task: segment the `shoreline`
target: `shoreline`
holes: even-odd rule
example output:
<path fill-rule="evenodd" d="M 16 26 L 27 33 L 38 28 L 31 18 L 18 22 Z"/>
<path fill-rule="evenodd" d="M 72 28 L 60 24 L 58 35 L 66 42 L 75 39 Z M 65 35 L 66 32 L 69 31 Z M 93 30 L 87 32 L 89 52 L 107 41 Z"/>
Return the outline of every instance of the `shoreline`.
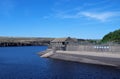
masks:
<path fill-rule="evenodd" d="M 16 46 L 10 45 L 12 46 L 0 46 L 1 48 L 6 47 L 26 47 L 29 46 L 27 47 L 34 46 L 48 46 L 46 45 L 20 45 Z"/>

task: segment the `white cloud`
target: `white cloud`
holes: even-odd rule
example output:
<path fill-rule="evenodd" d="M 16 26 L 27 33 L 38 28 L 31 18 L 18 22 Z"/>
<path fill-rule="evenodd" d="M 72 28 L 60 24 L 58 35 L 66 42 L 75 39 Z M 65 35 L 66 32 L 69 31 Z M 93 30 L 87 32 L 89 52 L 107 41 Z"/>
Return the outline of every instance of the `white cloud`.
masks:
<path fill-rule="evenodd" d="M 114 16 L 117 16 L 119 14 L 115 12 L 107 12 L 97 13 L 85 12 L 81 12 L 82 15 L 87 17 L 90 18 L 96 19 L 104 22 L 105 21 L 106 21 L 110 18 Z"/>
<path fill-rule="evenodd" d="M 58 13 L 55 14 L 55 17 L 59 18 L 68 19 L 66 18 L 71 19 L 75 19 L 80 18 L 83 17 L 81 18 L 85 17 L 98 20 L 104 22 L 111 19 L 116 16 L 119 16 L 120 16 L 119 13 L 120 15 L 120 12 L 101 12 L 97 13 L 96 11 L 96 13 L 88 12 L 80 12 L 82 11 L 75 13 L 76 14 L 71 14 L 62 12 Z"/>
<path fill-rule="evenodd" d="M 115 19 L 116 16 L 120 16 L 119 13 L 120 15 L 120 11 L 116 10 L 115 12 L 113 11 L 109 11 L 111 7 L 113 6 L 109 5 L 104 5 L 105 4 L 111 4 L 113 3 L 109 1 L 111 0 L 107 0 L 103 1 L 99 1 L 99 3 L 95 1 L 91 2 L 90 3 L 86 2 L 83 1 L 83 4 L 79 5 L 78 5 L 75 7 L 68 9 L 62 10 L 64 9 L 59 9 L 58 7 L 58 10 L 56 6 L 53 11 L 55 12 L 52 14 L 52 17 L 66 19 L 77 19 L 81 18 L 84 19 L 88 18 L 92 20 L 92 19 L 97 20 L 103 22 Z M 101 9 L 101 5 L 103 5 L 102 8 Z M 66 0 L 64 1 L 68 1 L 70 0 Z M 107 9 L 108 11 L 106 11 Z M 59 6 L 60 8 L 60 5 Z"/>

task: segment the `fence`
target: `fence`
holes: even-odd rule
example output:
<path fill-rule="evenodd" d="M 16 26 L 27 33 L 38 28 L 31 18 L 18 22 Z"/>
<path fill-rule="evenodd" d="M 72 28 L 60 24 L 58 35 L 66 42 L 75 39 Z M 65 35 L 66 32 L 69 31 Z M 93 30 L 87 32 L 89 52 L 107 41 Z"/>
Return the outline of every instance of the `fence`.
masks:
<path fill-rule="evenodd" d="M 120 45 L 67 45 L 66 50 L 69 51 L 83 51 L 96 52 L 107 52 L 116 53 L 120 53 Z"/>

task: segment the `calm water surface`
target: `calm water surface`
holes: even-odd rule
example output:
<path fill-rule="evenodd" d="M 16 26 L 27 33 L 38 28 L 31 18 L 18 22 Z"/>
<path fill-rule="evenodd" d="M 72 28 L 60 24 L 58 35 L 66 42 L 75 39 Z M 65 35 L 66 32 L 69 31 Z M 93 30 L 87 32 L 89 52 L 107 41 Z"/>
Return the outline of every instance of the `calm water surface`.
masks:
<path fill-rule="evenodd" d="M 84 64 L 72 62 L 70 62 L 58 60 L 44 58 L 40 58 L 36 53 L 44 50 L 48 48 L 45 46 L 32 46 L 30 47 L 10 47 L 0 48 L 0 79 L 120 79 L 120 69 L 114 68 L 115 67 L 100 66 L 96 65 Z"/>

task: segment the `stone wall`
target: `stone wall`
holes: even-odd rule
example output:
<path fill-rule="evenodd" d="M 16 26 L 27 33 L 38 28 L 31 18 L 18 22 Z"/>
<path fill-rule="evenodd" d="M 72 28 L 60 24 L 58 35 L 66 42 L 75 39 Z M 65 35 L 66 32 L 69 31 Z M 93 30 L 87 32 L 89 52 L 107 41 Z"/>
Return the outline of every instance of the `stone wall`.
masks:
<path fill-rule="evenodd" d="M 109 45 L 67 45 L 67 46 L 66 50 L 69 51 L 84 51 L 97 52 L 107 52 L 116 53 L 120 53 L 120 45 L 113 45 L 115 46 Z"/>

